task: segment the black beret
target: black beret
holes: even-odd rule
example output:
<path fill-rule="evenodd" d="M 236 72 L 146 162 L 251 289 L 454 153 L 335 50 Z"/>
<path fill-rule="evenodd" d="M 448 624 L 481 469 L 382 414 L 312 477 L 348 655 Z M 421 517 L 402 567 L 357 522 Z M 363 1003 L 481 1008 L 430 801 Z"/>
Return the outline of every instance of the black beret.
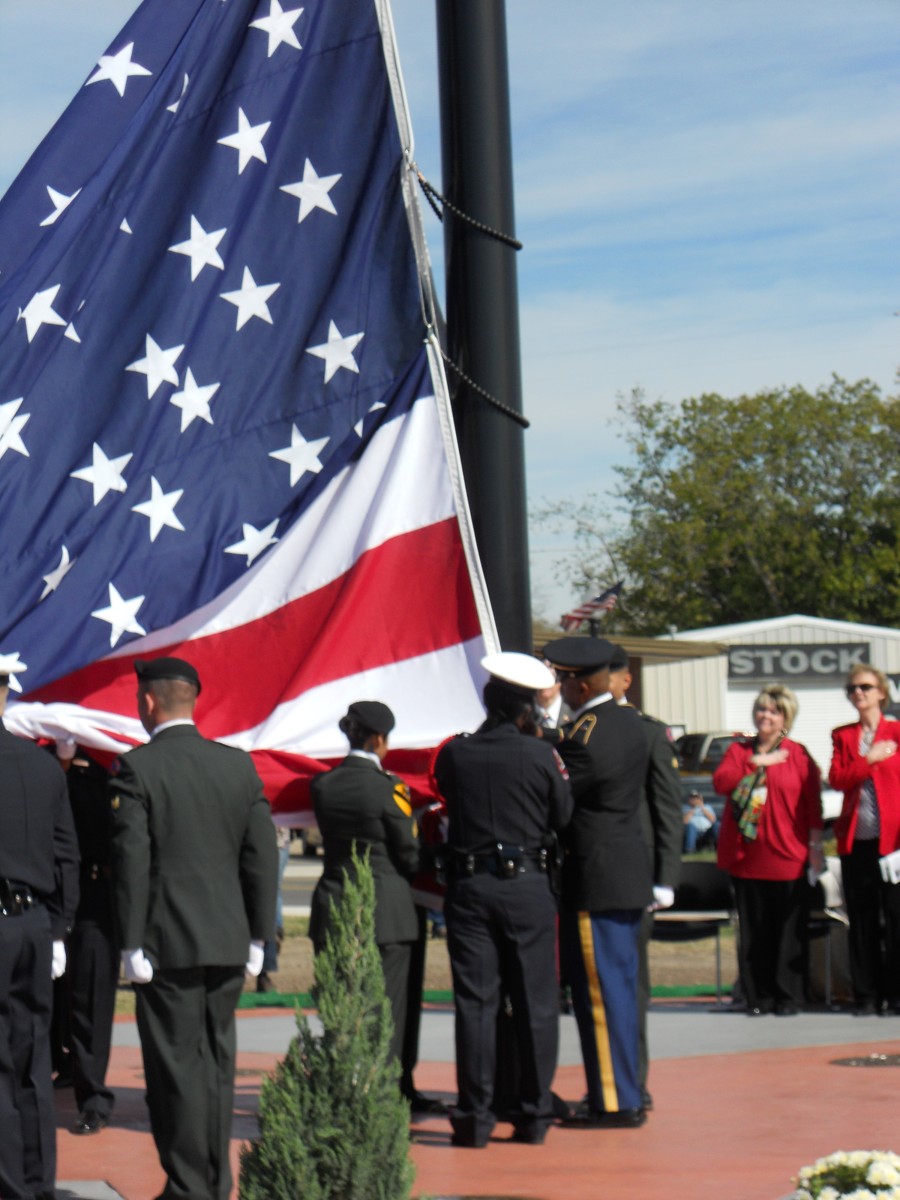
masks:
<path fill-rule="evenodd" d="M 395 718 L 390 708 L 385 704 L 379 701 L 359 701 L 350 705 L 345 717 L 341 719 L 339 726 L 342 732 L 346 732 L 346 726 L 351 720 L 355 720 L 362 727 L 371 732 L 384 735 L 389 734 L 395 725 Z"/>
<path fill-rule="evenodd" d="M 627 670 L 629 663 L 629 659 L 628 654 L 624 647 L 618 644 L 614 644 L 613 649 L 613 655 L 609 664 L 609 669 L 614 672 L 618 671 Z"/>
<path fill-rule="evenodd" d="M 162 657 L 150 660 L 139 659 L 134 661 L 134 668 L 140 682 L 149 682 L 168 679 L 182 681 L 190 684 L 195 687 L 199 696 L 201 689 L 201 685 L 198 673 L 195 667 L 186 661 L 175 657 Z"/>
<path fill-rule="evenodd" d="M 558 671 L 564 672 L 577 676 L 586 676 L 605 668 L 609 668 L 614 659 L 617 646 L 603 638 L 569 636 L 553 640 L 545 646 L 542 653 L 545 659 Z"/>

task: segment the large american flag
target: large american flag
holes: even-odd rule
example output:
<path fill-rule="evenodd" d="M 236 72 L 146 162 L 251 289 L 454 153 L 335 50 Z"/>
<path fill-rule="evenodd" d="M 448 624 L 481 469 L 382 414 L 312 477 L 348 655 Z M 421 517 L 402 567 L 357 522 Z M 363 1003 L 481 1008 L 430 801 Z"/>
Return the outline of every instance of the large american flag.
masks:
<path fill-rule="evenodd" d="M 69 733 L 88 745 L 113 750 L 145 738 L 135 716 L 133 658 L 175 653 L 195 663 L 204 682 L 196 716 L 203 733 L 250 750 L 282 815 L 305 808 L 304 779 L 346 750 L 336 722 L 353 699 L 382 698 L 397 714 L 394 763 L 416 779 L 424 774 L 428 750 L 447 734 L 481 720 L 479 657 L 496 642 L 469 528 L 442 371 L 432 344 L 428 271 L 406 152 L 411 150 L 388 5 L 380 0 L 309 0 L 300 8 L 269 0 L 146 0 L 109 48 L 0 204 L 0 655 L 28 669 L 16 675 L 24 696 L 7 711 L 7 726 L 31 736 Z"/>

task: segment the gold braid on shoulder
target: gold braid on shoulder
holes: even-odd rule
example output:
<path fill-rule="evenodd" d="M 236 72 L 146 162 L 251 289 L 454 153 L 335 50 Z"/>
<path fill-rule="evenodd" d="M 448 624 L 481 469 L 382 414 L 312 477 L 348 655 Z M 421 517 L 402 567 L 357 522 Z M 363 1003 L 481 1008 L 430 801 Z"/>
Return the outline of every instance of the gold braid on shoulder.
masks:
<path fill-rule="evenodd" d="M 595 714 L 589 712 L 582 715 L 574 724 L 571 731 L 568 735 L 570 739 L 577 740 L 586 744 L 589 740 L 592 733 L 596 725 L 597 719 Z"/>

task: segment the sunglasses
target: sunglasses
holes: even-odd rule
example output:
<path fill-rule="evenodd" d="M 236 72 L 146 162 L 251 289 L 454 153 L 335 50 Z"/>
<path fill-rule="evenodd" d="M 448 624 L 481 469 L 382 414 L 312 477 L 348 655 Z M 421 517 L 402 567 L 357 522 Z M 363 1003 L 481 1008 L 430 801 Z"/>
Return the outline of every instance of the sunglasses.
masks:
<path fill-rule="evenodd" d="M 878 685 L 867 683 L 855 683 L 847 685 L 845 690 L 847 695 L 850 696 L 856 691 L 860 691 L 867 693 L 877 687 Z"/>

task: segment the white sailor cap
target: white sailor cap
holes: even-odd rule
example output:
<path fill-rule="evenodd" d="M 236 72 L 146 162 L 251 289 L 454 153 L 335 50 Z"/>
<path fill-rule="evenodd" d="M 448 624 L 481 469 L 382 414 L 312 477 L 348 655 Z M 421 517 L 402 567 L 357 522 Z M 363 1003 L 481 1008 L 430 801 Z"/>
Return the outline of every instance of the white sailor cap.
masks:
<path fill-rule="evenodd" d="M 487 655 L 481 659 L 481 665 L 493 677 L 528 691 L 542 690 L 553 686 L 556 681 L 554 673 L 542 662 L 533 656 L 519 652 L 500 652 Z"/>

